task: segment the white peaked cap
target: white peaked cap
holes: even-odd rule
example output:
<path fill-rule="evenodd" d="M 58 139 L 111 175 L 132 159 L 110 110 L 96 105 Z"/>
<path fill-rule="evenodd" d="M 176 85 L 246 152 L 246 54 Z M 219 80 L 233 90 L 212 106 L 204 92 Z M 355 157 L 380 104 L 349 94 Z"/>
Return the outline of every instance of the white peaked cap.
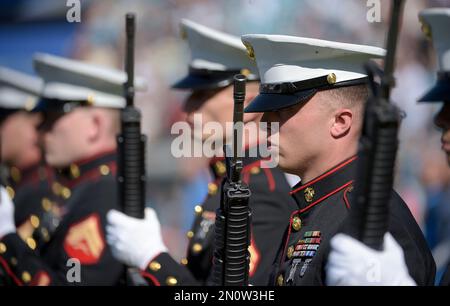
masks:
<path fill-rule="evenodd" d="M 189 89 L 196 89 L 220 87 L 224 87 L 230 84 L 235 74 L 242 73 L 246 75 L 248 79 L 253 80 L 258 79 L 256 65 L 247 55 L 245 47 L 239 37 L 230 35 L 207 27 L 183 18 L 180 24 L 181 31 L 181 35 L 188 43 L 191 54 L 191 59 L 189 64 L 190 70 L 188 75 L 173 85 L 174 88 Z"/>
<path fill-rule="evenodd" d="M 18 109 L 31 110 L 37 101 L 37 100 L 43 84 L 41 79 L 15 70 L 4 67 L 0 67 L 0 108 L 9 109 L 13 109 L 20 110 Z"/>
<path fill-rule="evenodd" d="M 246 110 L 248 112 L 256 112 L 274 110 L 290 106 L 303 101 L 307 96 L 311 97 L 317 90 L 331 87 L 346 86 L 365 82 L 366 75 L 364 64 L 371 59 L 383 57 L 386 53 L 384 49 L 371 46 L 351 44 L 309 38 L 279 35 L 250 34 L 242 36 L 242 40 L 247 49 L 249 57 L 255 59 L 261 79 L 262 87 L 268 90 L 261 90 L 261 94 L 252 102 Z M 269 94 L 272 101 L 269 105 L 266 97 L 258 97 Z M 279 101 L 272 100 L 277 98 L 278 94 Z M 281 86 L 267 86 L 278 84 Z M 287 98 L 288 94 L 292 98 Z M 267 100 L 262 102 L 257 100 Z"/>
<path fill-rule="evenodd" d="M 431 8 L 423 10 L 419 14 L 419 19 L 422 24 L 422 30 L 427 37 L 431 39 L 437 56 L 439 69 L 436 82 L 432 88 L 418 101 L 423 102 L 435 102 L 450 101 L 450 37 L 449 33 L 450 25 L 450 8 Z"/>
<path fill-rule="evenodd" d="M 40 96 L 44 99 L 57 101 L 53 103 L 58 103 L 83 101 L 88 102 L 86 105 L 109 108 L 124 108 L 126 104 L 124 96 L 124 84 L 127 79 L 126 73 L 122 71 L 90 64 L 80 61 L 56 56 L 48 54 L 37 54 L 34 58 L 34 66 L 37 73 L 44 81 L 44 86 Z M 146 84 L 144 79 L 137 77 L 134 85 L 136 91 L 145 90 Z"/>

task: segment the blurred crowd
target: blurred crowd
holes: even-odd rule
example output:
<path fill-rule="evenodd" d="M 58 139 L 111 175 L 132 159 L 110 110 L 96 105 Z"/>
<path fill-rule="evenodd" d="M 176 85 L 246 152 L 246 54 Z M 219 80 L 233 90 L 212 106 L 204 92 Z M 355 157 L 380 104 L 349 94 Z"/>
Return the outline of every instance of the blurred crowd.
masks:
<path fill-rule="evenodd" d="M 186 247 L 185 233 L 193 219 L 193 207 L 201 202 L 206 193 L 207 174 L 198 165 L 206 161 L 199 159 L 186 160 L 173 158 L 170 153 L 171 135 L 170 128 L 173 123 L 182 119 L 181 101 L 186 93 L 171 90 L 170 85 L 186 72 L 189 55 L 188 50 L 179 33 L 180 18 L 187 18 L 210 27 L 236 35 L 258 33 L 294 35 L 384 47 L 389 8 L 388 1 L 381 0 L 381 21 L 370 23 L 367 19 L 370 1 L 352 0 L 341 1 L 331 0 L 230 0 L 226 1 L 214 0 L 82 0 L 81 23 L 67 23 L 65 1 L 51 1 L 6 1 L 1 4 L 3 21 L 0 25 L 0 65 L 31 72 L 31 52 L 44 51 L 122 69 L 124 58 L 124 14 L 129 11 L 137 12 L 136 73 L 148 79 L 148 91 L 137 96 L 137 104 L 143 112 L 143 129 L 148 138 L 147 148 L 148 204 L 156 209 L 159 214 L 168 246 L 174 256 L 181 258 Z M 396 189 L 407 203 L 423 231 L 434 254 L 438 269 L 449 259 L 450 246 L 450 176 L 444 155 L 439 149 L 439 134 L 432 122 L 435 105 L 417 105 L 416 100 L 434 83 L 436 62 L 430 44 L 422 34 L 417 16 L 420 10 L 427 7 L 450 6 L 450 1 L 436 0 L 408 0 L 406 6 L 398 50 L 396 73 L 396 87 L 393 93 L 393 99 L 405 113 L 401 129 Z"/>

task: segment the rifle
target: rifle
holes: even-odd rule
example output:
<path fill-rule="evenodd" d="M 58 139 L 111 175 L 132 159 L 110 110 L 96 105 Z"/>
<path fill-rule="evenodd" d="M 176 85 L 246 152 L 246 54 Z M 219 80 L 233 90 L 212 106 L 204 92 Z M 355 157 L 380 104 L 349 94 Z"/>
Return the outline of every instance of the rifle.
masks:
<path fill-rule="evenodd" d="M 214 285 L 225 286 L 243 286 L 248 285 L 250 255 L 248 249 L 250 242 L 250 230 L 251 212 L 249 206 L 249 198 L 251 193 L 247 185 L 241 181 L 242 159 L 239 155 L 242 149 L 242 135 L 243 119 L 243 106 L 245 98 L 245 87 L 246 77 L 240 74 L 234 76 L 234 111 L 233 120 L 234 124 L 233 135 L 233 151 L 228 144 L 224 146 L 226 161 L 227 175 L 226 179 L 222 182 L 222 188 L 220 208 L 217 209 L 215 225 L 215 246 L 213 260 L 213 268 L 212 281 Z"/>
<path fill-rule="evenodd" d="M 118 150 L 118 170 L 119 198 L 122 205 L 123 211 L 126 215 L 136 218 L 143 219 L 145 206 L 145 185 L 146 181 L 145 168 L 145 148 L 146 136 L 141 134 L 141 113 L 134 105 L 134 48 L 135 26 L 135 14 L 128 13 L 126 16 L 126 51 L 125 68 L 127 75 L 127 80 L 124 85 L 124 93 L 126 100 L 126 106 L 121 112 L 121 134 L 117 136 Z M 137 269 L 131 268 L 127 268 L 127 283 L 137 285 L 147 285 Z"/>
<path fill-rule="evenodd" d="M 403 0 L 394 0 L 391 9 L 391 21 L 387 41 L 387 53 L 385 57 L 384 72 L 382 73 L 375 63 L 370 62 L 365 65 L 369 79 L 370 93 L 365 109 L 363 130 L 359 142 L 357 171 L 354 199 L 356 216 L 351 220 L 357 228 L 357 239 L 373 249 L 382 250 L 384 235 L 388 230 L 389 222 L 389 203 L 392 193 L 395 162 L 398 145 L 398 132 L 401 115 L 400 109 L 390 102 L 390 92 L 396 81 L 393 76 L 396 46 L 403 4 Z M 379 85 L 374 82 L 375 75 L 379 76 L 381 80 Z"/>

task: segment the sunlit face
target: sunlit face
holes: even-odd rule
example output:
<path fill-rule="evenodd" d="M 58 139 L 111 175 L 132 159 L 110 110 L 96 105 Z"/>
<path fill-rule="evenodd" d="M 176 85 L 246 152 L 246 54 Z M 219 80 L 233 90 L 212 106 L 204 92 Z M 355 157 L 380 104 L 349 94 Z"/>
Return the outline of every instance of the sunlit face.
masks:
<path fill-rule="evenodd" d="M 0 129 L 1 151 L 1 159 L 18 167 L 28 167 L 40 161 L 41 157 L 41 150 L 39 144 L 39 136 L 37 128 L 41 121 L 41 115 L 20 111 L 8 116 L 2 124 Z"/>
<path fill-rule="evenodd" d="M 52 124 L 50 129 L 44 133 L 45 154 L 46 160 L 49 165 L 56 167 L 65 167 L 78 160 L 84 158 L 85 151 L 86 146 L 89 146 L 89 135 L 93 122 L 82 108 L 78 108 L 60 117 Z"/>
<path fill-rule="evenodd" d="M 208 131 L 204 131 L 205 124 L 213 122 L 218 123 L 224 131 L 227 122 L 231 122 L 233 114 L 233 86 L 229 86 L 221 89 L 203 90 L 194 91 L 189 97 L 185 103 L 184 109 L 186 113 L 186 121 L 193 129 L 194 125 L 194 115 L 198 114 L 201 115 L 202 121 L 202 129 L 201 142 L 207 139 L 212 135 Z"/>
<path fill-rule="evenodd" d="M 319 154 L 323 152 L 323 146 L 330 137 L 329 130 L 330 119 L 329 112 L 325 111 L 320 105 L 321 96 L 317 94 L 306 103 L 300 103 L 291 107 L 274 112 L 269 112 L 264 114 L 262 121 L 275 122 L 279 122 L 279 133 L 270 135 L 268 140 L 271 144 L 271 149 L 275 155 L 277 151 L 279 155 L 279 167 L 287 172 L 296 174 L 303 171 Z M 274 142 L 278 135 L 278 143 Z"/>
<path fill-rule="evenodd" d="M 442 150 L 446 153 L 447 157 L 448 164 L 450 165 L 450 105 L 447 101 L 442 107 L 438 114 L 436 115 L 435 119 L 435 123 L 442 131 L 441 141 L 442 145 Z"/>

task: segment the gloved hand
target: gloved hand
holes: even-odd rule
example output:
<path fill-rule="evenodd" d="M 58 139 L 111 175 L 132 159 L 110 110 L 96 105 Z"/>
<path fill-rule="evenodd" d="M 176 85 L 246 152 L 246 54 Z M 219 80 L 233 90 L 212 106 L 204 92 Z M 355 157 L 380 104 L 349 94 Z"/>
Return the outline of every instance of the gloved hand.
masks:
<path fill-rule="evenodd" d="M 12 233 L 16 231 L 14 220 L 14 207 L 13 203 L 4 187 L 0 186 L 0 239 L 7 234 Z"/>
<path fill-rule="evenodd" d="M 327 285 L 336 286 L 354 286 L 358 285 L 365 286 L 415 286 L 416 284 L 409 274 L 408 269 L 405 263 L 403 250 L 390 233 L 386 233 L 384 237 L 384 247 L 382 251 L 373 250 L 357 240 L 349 236 L 342 234 L 338 234 L 330 240 L 332 249 L 329 256 L 326 268 L 327 276 Z"/>
<path fill-rule="evenodd" d="M 111 248 L 114 257 L 123 263 L 129 266 L 137 267 L 144 270 L 151 259 L 162 252 L 167 252 L 167 248 L 162 240 L 160 223 L 154 210 L 150 208 L 145 208 L 145 219 L 137 219 L 126 215 L 116 210 L 109 211 L 107 215 L 106 237 L 107 241 Z"/>

